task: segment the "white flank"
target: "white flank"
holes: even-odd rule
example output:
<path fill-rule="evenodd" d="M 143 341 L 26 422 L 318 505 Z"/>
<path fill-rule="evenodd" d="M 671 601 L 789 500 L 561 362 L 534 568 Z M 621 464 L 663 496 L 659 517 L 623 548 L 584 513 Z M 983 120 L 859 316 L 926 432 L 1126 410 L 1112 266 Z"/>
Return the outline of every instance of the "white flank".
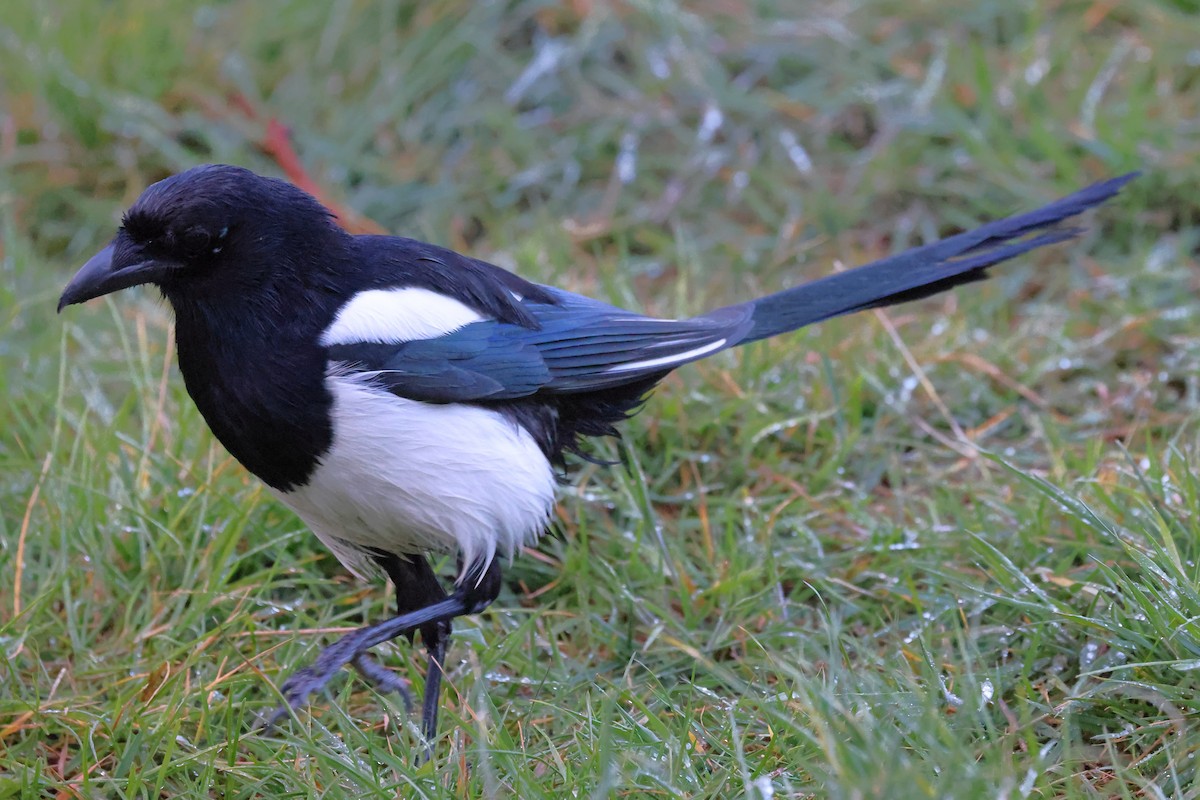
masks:
<path fill-rule="evenodd" d="M 322 335 L 321 342 L 324 346 L 362 342 L 390 343 L 435 338 L 485 318 L 474 310 L 452 298 L 427 289 L 410 287 L 404 288 L 362 291 L 351 298 L 339 311 L 333 322 Z"/>
<path fill-rule="evenodd" d="M 363 574 L 369 561 L 362 553 L 345 546 L 345 542 L 395 553 L 460 552 L 465 564 L 490 562 L 497 553 L 510 557 L 519 547 L 536 539 L 547 523 L 553 504 L 556 483 L 552 467 L 530 435 L 495 411 L 470 406 L 428 404 L 402 398 L 365 385 L 360 378 L 330 374 L 326 380 L 333 397 L 334 444 L 305 486 L 276 495 L 297 513 L 352 572 Z"/>
<path fill-rule="evenodd" d="M 723 338 L 716 341 L 689 351 L 673 355 L 622 364 L 609 368 L 604 372 L 611 373 L 617 373 L 642 369 L 659 367 L 689 361 L 720 349 L 727 340 Z"/>

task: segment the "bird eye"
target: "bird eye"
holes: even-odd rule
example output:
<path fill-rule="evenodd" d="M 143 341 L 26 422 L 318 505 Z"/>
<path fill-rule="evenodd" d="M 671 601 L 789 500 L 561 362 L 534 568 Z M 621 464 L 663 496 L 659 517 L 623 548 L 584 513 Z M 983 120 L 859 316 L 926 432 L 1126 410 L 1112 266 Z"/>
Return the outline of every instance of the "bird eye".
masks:
<path fill-rule="evenodd" d="M 205 254 L 212 250 L 211 237 L 204 228 L 193 227 L 182 232 L 177 241 L 179 249 L 188 257 L 197 257 Z"/>

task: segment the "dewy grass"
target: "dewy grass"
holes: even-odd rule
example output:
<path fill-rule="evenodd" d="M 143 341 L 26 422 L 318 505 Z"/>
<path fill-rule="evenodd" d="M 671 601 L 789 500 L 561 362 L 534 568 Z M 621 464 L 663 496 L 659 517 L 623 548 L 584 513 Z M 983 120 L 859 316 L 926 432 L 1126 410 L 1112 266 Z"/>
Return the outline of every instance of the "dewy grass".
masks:
<path fill-rule="evenodd" d="M 58 1 L 9 4 L 0 22 L 0 379 L 6 400 L 0 415 L 0 797 L 1168 797 L 1193 797 L 1197 746 L 1197 425 L 1200 385 L 1194 301 L 1200 97 L 1194 90 L 1197 23 L 1185 2 L 1060 7 L 1006 3 L 662 4 L 217 4 Z M 683 315 L 761 294 L 1059 196 L 1096 178 L 1145 169 L 1122 201 L 1092 218 L 1084 241 L 1007 265 L 993 281 L 918 305 L 837 321 L 720 357 L 671 377 L 617 443 L 598 451 L 629 466 L 578 465 L 558 504 L 558 535 L 515 561 L 498 605 L 456 626 L 439 751 L 419 767 L 412 719 L 348 673 L 313 710 L 266 738 L 249 729 L 278 699 L 271 687 L 339 632 L 389 612 L 384 586 L 357 584 L 213 442 L 174 373 L 169 315 L 152 299 L 57 319 L 52 305 L 73 268 L 111 232 L 117 212 L 152 179 L 205 160 L 279 172 L 261 145 L 269 117 L 285 123 L 305 164 L 331 198 L 394 231 L 450 245 L 548 282 L 660 315 Z M 394 644 L 380 658 L 419 685 L 421 658 Z"/>

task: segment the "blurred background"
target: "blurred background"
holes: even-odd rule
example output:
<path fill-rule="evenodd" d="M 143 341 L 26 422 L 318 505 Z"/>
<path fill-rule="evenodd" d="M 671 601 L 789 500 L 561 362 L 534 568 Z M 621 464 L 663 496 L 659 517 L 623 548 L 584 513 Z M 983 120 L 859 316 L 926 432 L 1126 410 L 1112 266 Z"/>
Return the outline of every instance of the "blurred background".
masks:
<path fill-rule="evenodd" d="M 0 21 L 0 482 L 0 797 L 199 796 L 1194 797 L 1200 602 L 1196 573 L 1198 341 L 1195 325 L 1200 208 L 1200 10 L 1193 0 L 698 2 L 226 2 L 49 0 L 7 3 Z M 174 373 L 169 314 L 150 290 L 53 315 L 58 293 L 78 265 L 111 237 L 123 211 L 151 181 L 201 162 L 229 162 L 298 182 L 340 213 L 349 228 L 427 238 L 554 284 L 657 315 L 685 315 L 766 293 L 1050 201 L 1090 182 L 1138 168 L 1143 177 L 1089 219 L 1083 239 L 1004 265 L 990 282 L 911 306 L 834 322 L 732 353 L 672 375 L 620 443 L 598 442 L 596 452 L 625 466 L 577 465 L 559 509 L 558 534 L 515 562 L 497 608 L 458 626 L 438 756 L 416 767 L 417 738 L 398 700 L 378 696 L 350 677 L 272 738 L 247 733 L 280 681 L 341 630 L 388 613 L 384 586 L 356 583 L 212 441 Z M 383 657 L 419 683 L 420 659 L 395 645 Z"/>

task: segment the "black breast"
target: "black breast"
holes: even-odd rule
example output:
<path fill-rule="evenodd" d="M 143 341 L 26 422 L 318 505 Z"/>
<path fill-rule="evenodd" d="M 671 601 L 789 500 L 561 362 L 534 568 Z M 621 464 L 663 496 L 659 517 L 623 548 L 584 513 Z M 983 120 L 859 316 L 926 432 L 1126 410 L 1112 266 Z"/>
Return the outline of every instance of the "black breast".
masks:
<path fill-rule="evenodd" d="M 325 383 L 326 354 L 316 341 L 323 322 L 312 318 L 303 324 L 295 318 L 267 326 L 261 316 L 173 302 L 176 309 L 176 334 L 179 364 L 189 393 L 217 439 L 241 464 L 275 490 L 286 491 L 307 481 L 332 443 L 331 398 Z"/>

